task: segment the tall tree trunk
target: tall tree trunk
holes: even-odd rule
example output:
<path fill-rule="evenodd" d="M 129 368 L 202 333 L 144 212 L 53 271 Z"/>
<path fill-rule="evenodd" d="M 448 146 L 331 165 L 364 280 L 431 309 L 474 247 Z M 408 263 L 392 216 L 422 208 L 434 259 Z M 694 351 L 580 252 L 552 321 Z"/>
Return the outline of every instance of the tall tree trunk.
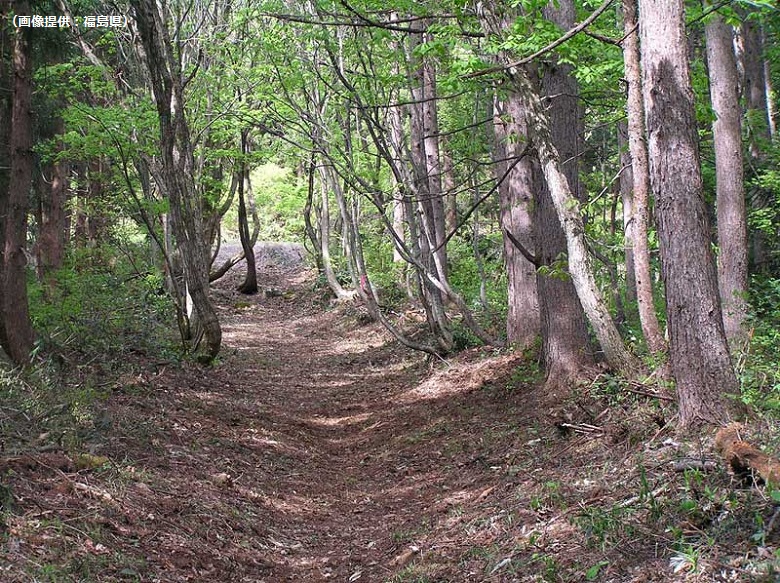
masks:
<path fill-rule="evenodd" d="M 0 340 L 5 351 L 15 364 L 22 365 L 29 362 L 34 340 L 34 334 L 29 314 L 25 249 L 26 245 L 28 200 L 32 182 L 33 161 L 32 142 L 32 95 L 31 28 L 19 28 L 15 34 L 12 56 L 13 78 L 10 141 L 10 173 L 7 197 L 1 206 L 5 214 L 1 289 L 2 317 L 0 324 Z M 22 14 L 30 14 L 29 2 L 23 1 L 16 4 L 17 11 Z"/>
<path fill-rule="evenodd" d="M 705 28 L 711 99 L 715 117 L 713 128 L 716 171 L 716 187 L 717 223 L 719 254 L 718 259 L 718 281 L 723 312 L 724 330 L 732 346 L 738 345 L 744 336 L 743 324 L 747 315 L 748 257 L 746 215 L 743 180 L 743 166 L 738 78 L 733 45 L 733 29 L 716 13 L 706 24 Z"/>
<path fill-rule="evenodd" d="M 63 161 L 55 161 L 44 165 L 44 178 L 40 181 L 39 200 L 38 238 L 36 249 L 38 277 L 41 282 L 50 287 L 53 283 L 50 279 L 51 274 L 63 266 L 66 238 L 66 207 L 68 174 L 69 164 Z M 58 120 L 56 133 L 62 133 L 62 120 Z M 46 181 L 46 174 L 50 179 Z"/>
<path fill-rule="evenodd" d="M 742 85 L 746 108 L 745 123 L 749 140 L 749 153 L 755 167 L 760 168 L 764 165 L 765 152 L 770 138 L 766 88 L 766 80 L 764 76 L 764 50 L 760 25 L 756 20 L 750 18 L 749 13 L 743 13 L 743 20 L 740 29 L 742 72 L 744 76 Z M 755 270 L 761 272 L 766 271 L 769 266 L 770 254 L 767 245 L 767 235 L 760 229 L 751 230 L 750 244 L 752 249 L 752 262 Z M 753 210 L 759 210 L 771 203 L 770 195 L 764 189 L 759 187 L 748 197 Z"/>
<path fill-rule="evenodd" d="M 258 289 L 256 265 L 254 246 L 249 229 L 249 224 L 245 193 L 245 187 L 248 176 L 248 172 L 246 162 L 246 158 L 249 149 L 248 142 L 247 130 L 241 131 L 241 146 L 242 158 L 240 171 L 241 175 L 238 187 L 239 204 L 238 213 L 238 222 L 240 239 L 247 265 L 247 270 L 244 282 L 237 288 L 240 293 L 249 295 L 257 293 Z"/>
<path fill-rule="evenodd" d="M 405 213 L 411 229 L 413 216 L 418 217 L 415 230 L 418 238 L 416 245 L 416 257 L 425 270 L 442 279 L 446 274 L 441 271 L 443 255 L 437 250 L 436 204 L 441 204 L 441 197 L 431 190 L 428 150 L 426 143 L 426 127 L 431 125 L 430 112 L 425 106 L 430 96 L 426 94 L 426 89 L 431 91 L 426 79 L 425 66 L 421 63 L 411 74 L 411 93 L 413 102 L 410 107 L 410 119 L 411 163 L 414 175 L 413 189 L 416 208 L 407 208 Z M 422 298 L 431 331 L 445 352 L 451 349 L 451 336 L 449 320 L 445 311 L 442 293 L 428 278 L 420 275 Z M 411 56 L 421 39 L 413 36 L 408 51 Z"/>
<path fill-rule="evenodd" d="M 451 153 L 446 146 L 442 150 L 442 183 L 444 200 L 445 226 L 445 232 L 448 234 L 452 232 L 457 228 L 458 219 L 455 171 Z"/>
<path fill-rule="evenodd" d="M 666 345 L 654 306 L 648 233 L 650 220 L 650 181 L 647 145 L 645 141 L 645 119 L 640 61 L 639 34 L 637 28 L 637 0 L 623 0 L 623 10 L 624 26 L 626 36 L 623 48 L 625 74 L 628 84 L 627 112 L 628 140 L 631 159 L 633 182 L 633 215 L 632 244 L 634 260 L 634 274 L 638 308 L 641 327 L 649 352 L 657 357 L 666 352 Z"/>
<path fill-rule="evenodd" d="M 321 254 L 324 273 L 329 286 L 337 299 L 341 300 L 352 299 L 355 295 L 355 291 L 346 291 L 338 280 L 334 271 L 330 251 L 330 240 L 331 224 L 329 193 L 329 184 L 333 184 L 338 179 L 331 176 L 332 169 L 320 166 L 319 170 L 320 176 L 321 203 L 320 214 L 320 232 Z"/>
<path fill-rule="evenodd" d="M 572 279 L 540 270 L 538 281 L 542 328 L 543 354 L 549 386 L 566 385 L 568 381 L 582 376 L 583 371 L 594 364 L 593 352 L 589 344 L 585 314 L 573 281 L 572 265 L 568 266 Z M 549 133 L 546 137 L 557 150 L 560 169 L 574 197 L 582 199 L 578 173 L 581 120 L 577 84 L 571 74 L 571 66 L 559 64 L 555 58 L 545 64 L 542 76 L 542 90 L 547 107 L 546 116 L 549 121 Z M 567 252 L 567 239 L 551 195 L 554 183 L 545 184 L 537 179 L 542 188 L 537 189 L 536 212 L 538 250 L 542 265 L 554 269 L 561 269 L 554 264 Z M 563 0 L 554 6 L 550 3 L 544 10 L 545 17 L 565 31 L 574 24 L 574 6 L 572 0 Z M 546 149 L 539 139 L 536 152 L 541 153 Z M 533 134 L 532 141 L 541 137 Z"/>
<path fill-rule="evenodd" d="M 433 238 L 432 244 L 440 267 L 439 277 L 446 278 L 448 270 L 446 248 L 446 226 L 444 200 L 444 195 L 442 187 L 442 168 L 440 150 L 436 72 L 432 58 L 427 56 L 422 58 L 420 77 L 422 84 L 422 127 L 428 185 L 429 198 L 425 203 L 426 212 L 430 213 L 429 224 L 432 230 Z M 424 33 L 424 43 L 432 40 L 429 33 Z"/>
<path fill-rule="evenodd" d="M 631 163 L 631 155 L 628 144 L 628 129 L 627 122 L 621 120 L 618 124 L 617 132 L 621 171 L 619 179 L 619 188 L 622 210 L 624 242 L 625 296 L 627 306 L 634 306 L 637 300 L 635 268 L 634 246 L 635 232 L 634 189 L 634 178 Z M 633 318 L 632 311 L 629 307 L 627 318 Z"/>
<path fill-rule="evenodd" d="M 667 318 L 670 340 L 670 356 L 673 373 L 677 383 L 680 423 L 684 427 L 700 422 L 720 424 L 728 420 L 736 404 L 732 397 L 738 393 L 738 385 L 730 360 L 718 293 L 715 263 L 710 244 L 708 219 L 703 194 L 697 133 L 684 26 L 683 0 L 642 0 L 639 7 L 643 89 L 647 125 L 651 183 L 656 199 L 662 270 L 666 290 Z"/>
<path fill-rule="evenodd" d="M 774 98 L 775 94 L 773 86 L 772 78 L 771 63 L 769 59 L 765 58 L 763 62 L 765 86 L 766 104 L 768 123 L 768 131 L 770 139 L 774 139 L 777 131 L 776 122 L 776 106 L 774 102 Z"/>
<path fill-rule="evenodd" d="M 533 216 L 535 183 L 532 157 L 524 155 L 528 139 L 527 131 L 523 124 L 524 116 L 517 95 L 509 91 L 504 102 L 494 100 L 494 151 L 496 179 L 501 181 L 498 187 L 500 207 L 500 220 L 503 236 L 503 244 L 507 275 L 508 294 L 507 299 L 507 341 L 524 350 L 533 344 L 540 332 L 540 319 L 536 267 L 511 240 L 510 234 L 531 254 L 536 253 L 538 248 L 535 240 Z"/>
<path fill-rule="evenodd" d="M 539 97 L 526 75 L 517 74 L 516 84 L 524 102 L 524 109 L 530 113 L 528 120 L 532 141 L 536 148 L 544 177 L 565 236 L 568 255 L 568 270 L 585 314 L 598 340 L 607 362 L 616 371 L 631 377 L 642 367 L 639 361 L 627 350 L 613 321 L 595 281 L 591 258 L 587 248 L 584 226 L 579 202 L 572 193 L 565 174 L 561 170 L 559 154 L 552 141 L 548 121 Z M 545 292 L 540 288 L 540 298 L 544 298 Z M 540 247 L 544 244 L 539 240 Z"/>
<path fill-rule="evenodd" d="M 160 125 L 160 164 L 154 171 L 156 181 L 169 200 L 171 221 L 177 246 L 180 250 L 187 289 L 197 316 L 197 323 L 201 326 L 206 338 L 208 358 L 214 359 L 220 351 L 222 332 L 216 312 L 208 296 L 208 265 L 206 259 L 206 246 L 203 240 L 202 215 L 200 202 L 197 198 L 193 180 L 194 170 L 193 150 L 184 110 L 183 80 L 163 18 L 154 0 L 132 0 L 141 42 L 139 49 L 149 73 Z"/>

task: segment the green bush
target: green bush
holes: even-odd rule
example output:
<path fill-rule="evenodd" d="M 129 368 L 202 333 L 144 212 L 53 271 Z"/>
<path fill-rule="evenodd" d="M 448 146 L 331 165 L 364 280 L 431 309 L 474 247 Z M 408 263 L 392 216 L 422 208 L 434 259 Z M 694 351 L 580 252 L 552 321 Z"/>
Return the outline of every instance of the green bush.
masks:
<path fill-rule="evenodd" d="M 749 324 L 752 332 L 748 349 L 742 356 L 738 366 L 742 388 L 742 395 L 746 403 L 759 409 L 780 415 L 780 361 L 777 356 L 777 348 L 780 344 L 780 279 L 754 277 L 752 280 L 749 300 L 752 307 L 752 312 Z"/>
<path fill-rule="evenodd" d="M 63 268 L 54 274 L 52 284 L 42 285 L 36 280 L 30 282 L 30 311 L 33 324 L 43 343 L 109 358 L 123 355 L 130 352 L 154 354 L 172 353 L 174 337 L 171 333 L 175 317 L 171 298 L 164 292 L 162 275 L 147 265 L 141 265 L 137 258 L 144 255 L 140 249 L 130 254 L 123 254 L 108 246 L 76 249 L 72 252 Z"/>

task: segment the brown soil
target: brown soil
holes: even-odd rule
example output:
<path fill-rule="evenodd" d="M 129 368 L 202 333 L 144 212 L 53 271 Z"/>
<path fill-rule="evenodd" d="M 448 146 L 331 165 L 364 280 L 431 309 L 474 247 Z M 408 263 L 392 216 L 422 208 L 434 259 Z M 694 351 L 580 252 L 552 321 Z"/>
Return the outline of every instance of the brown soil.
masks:
<path fill-rule="evenodd" d="M 742 580 L 754 572 L 722 555 L 711 559 L 710 570 L 674 558 L 675 537 L 690 541 L 715 523 L 712 517 L 673 515 L 665 521 L 653 516 L 653 502 L 683 486 L 681 474 L 662 474 L 658 468 L 681 453 L 634 400 L 614 414 L 571 420 L 562 432 L 551 422 L 533 364 L 514 354 L 473 348 L 446 362 L 429 363 L 395 343 L 354 305 L 329 306 L 313 288 L 310 274 L 294 266 L 265 266 L 260 285 L 280 291 L 246 298 L 232 291 L 240 277 L 235 273 L 214 290 L 224 328 L 224 357 L 216 367 L 162 365 L 130 378 L 108 399 L 103 432 L 77 451 L 54 449 L 5 457 L 1 465 L 5 499 L 10 502 L 0 556 L 0 581 L 314 582 L 319 581 L 605 581 Z M 649 442 L 649 462 L 637 463 L 637 441 Z M 708 578 L 728 568 L 735 578 Z M 744 556 L 743 540 L 729 542 Z M 667 529 L 678 524 L 682 534 Z"/>

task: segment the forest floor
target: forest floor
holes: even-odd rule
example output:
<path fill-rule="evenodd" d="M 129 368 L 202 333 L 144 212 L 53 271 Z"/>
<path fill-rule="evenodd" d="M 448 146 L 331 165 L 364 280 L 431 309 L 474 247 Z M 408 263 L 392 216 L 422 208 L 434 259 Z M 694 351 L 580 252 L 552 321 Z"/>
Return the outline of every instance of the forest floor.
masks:
<path fill-rule="evenodd" d="M 101 403 L 88 438 L 69 444 L 38 444 L 0 457 L 0 500 L 4 506 L 0 556 L 0 581 L 396 582 L 773 581 L 777 561 L 777 511 L 757 487 L 740 487 L 717 463 L 706 440 L 694 443 L 674 435 L 662 402 L 622 390 L 605 376 L 572 392 L 568 407 L 552 413 L 536 364 L 513 352 L 472 348 L 445 361 L 430 362 L 397 344 L 355 304 L 330 305 L 291 247 L 277 247 L 259 255 L 260 283 L 269 292 L 245 297 L 233 291 L 241 275 L 233 272 L 213 290 L 224 328 L 224 355 L 215 367 L 162 362 L 150 356 L 119 380 Z"/>

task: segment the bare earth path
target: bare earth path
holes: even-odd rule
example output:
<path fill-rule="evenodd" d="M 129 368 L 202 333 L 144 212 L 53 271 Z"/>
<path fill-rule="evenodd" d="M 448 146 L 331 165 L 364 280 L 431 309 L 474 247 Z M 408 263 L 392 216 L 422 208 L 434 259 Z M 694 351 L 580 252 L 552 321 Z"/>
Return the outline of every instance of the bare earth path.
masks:
<path fill-rule="evenodd" d="M 427 368 L 420 357 L 396 346 L 378 326 L 362 324 L 343 310 L 323 309 L 305 272 L 283 252 L 275 261 L 273 255 L 261 257 L 261 285 L 275 293 L 248 297 L 236 295 L 224 283 L 216 293 L 224 328 L 225 362 L 193 383 L 189 370 L 178 387 L 176 371 L 163 381 L 174 405 L 149 404 L 158 409 L 156 430 L 166 427 L 156 441 L 166 446 L 145 463 L 159 465 L 160 474 L 180 473 L 187 481 L 171 479 L 161 488 L 171 490 L 162 508 L 149 507 L 149 514 L 169 514 L 177 524 L 182 515 L 192 518 L 187 528 L 202 535 L 194 540 L 188 531 L 161 536 L 154 563 L 170 561 L 180 574 L 206 581 L 385 581 L 421 553 L 420 539 L 433 517 L 456 503 L 448 500 L 453 493 L 461 502 L 484 493 L 490 479 L 485 460 L 472 464 L 477 471 L 463 471 L 462 451 L 429 450 L 423 442 L 427 435 L 444 435 L 450 430 L 440 413 L 445 404 L 436 405 L 418 385 Z"/>
<path fill-rule="evenodd" d="M 217 366 L 177 365 L 152 358 L 139 373 L 121 378 L 102 407 L 106 409 L 87 440 L 0 458 L 0 500 L 6 513 L 0 536 L 0 581 L 157 582 L 378 582 L 583 581 L 586 569 L 606 565 L 620 576 L 603 581 L 670 581 L 665 561 L 645 538 L 627 535 L 616 521 L 594 546 L 588 539 L 603 522 L 582 522 L 588 505 L 632 496 L 621 488 L 607 493 L 604 480 L 577 478 L 586 462 L 606 477 L 628 472 L 609 437 L 574 439 L 560 435 L 550 422 L 533 368 L 518 355 L 473 348 L 434 366 L 392 341 L 378 325 L 366 322 L 357 305 L 330 306 L 299 261 L 294 247 L 264 247 L 257 264 L 262 288 L 274 291 L 246 298 L 233 291 L 241 278 L 238 268 L 212 290 L 224 328 L 224 354 Z M 620 535 L 621 544 L 606 545 Z"/>

